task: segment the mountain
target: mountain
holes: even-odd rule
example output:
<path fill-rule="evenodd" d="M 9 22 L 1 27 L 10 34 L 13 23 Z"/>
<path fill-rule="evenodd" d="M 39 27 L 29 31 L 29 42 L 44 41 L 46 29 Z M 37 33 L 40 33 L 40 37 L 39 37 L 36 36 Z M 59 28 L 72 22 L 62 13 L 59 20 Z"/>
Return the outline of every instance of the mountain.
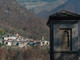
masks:
<path fill-rule="evenodd" d="M 44 35 L 46 38 L 47 40 L 48 36 L 48 29 L 46 25 L 46 21 L 37 16 L 36 14 L 32 13 L 25 8 L 23 7 L 18 3 L 16 2 L 18 1 L 12 0 L 0 0 L 0 31 L 7 33 L 14 34 L 18 33 L 19 34 L 25 37 L 30 38 L 37 39 L 37 40 L 42 38 L 40 37 Z"/>
<path fill-rule="evenodd" d="M 62 10 L 70 11 L 75 13 L 80 14 L 80 9 L 79 6 L 80 6 L 80 0 L 67 0 L 67 2 L 65 2 L 64 4 L 59 5 L 58 7 L 54 8 L 51 11 L 48 11 L 46 12 L 46 11 L 44 11 L 39 14 L 40 16 L 42 16 L 43 18 L 48 19 L 48 16 L 51 15 L 54 13 Z M 43 16 L 44 16 L 44 17 Z"/>
<path fill-rule="evenodd" d="M 74 12 L 79 14 L 80 12 L 80 7 L 79 9 L 80 4 L 80 0 L 67 0 L 67 2 L 66 3 L 61 5 L 55 9 L 54 9 L 51 11 L 50 12 L 57 10 L 57 11 L 62 9 L 65 10 Z"/>
<path fill-rule="evenodd" d="M 65 10 L 77 13 L 79 13 L 80 9 L 79 7 L 80 5 L 80 0 L 17 0 L 19 4 L 20 4 L 24 7 L 28 9 L 30 11 L 37 14 L 38 15 L 45 19 L 48 19 L 49 15 L 50 15 L 58 11 Z"/>
<path fill-rule="evenodd" d="M 18 0 L 16 1 L 25 2 L 36 2 L 47 1 L 45 2 L 55 1 L 53 0 Z"/>
<path fill-rule="evenodd" d="M 65 0 L 16 0 L 19 4 L 26 8 L 32 12 L 37 14 L 38 16 L 40 12 L 46 11 L 50 11 L 54 8 L 58 7 L 60 5 L 65 3 L 67 1 Z"/>

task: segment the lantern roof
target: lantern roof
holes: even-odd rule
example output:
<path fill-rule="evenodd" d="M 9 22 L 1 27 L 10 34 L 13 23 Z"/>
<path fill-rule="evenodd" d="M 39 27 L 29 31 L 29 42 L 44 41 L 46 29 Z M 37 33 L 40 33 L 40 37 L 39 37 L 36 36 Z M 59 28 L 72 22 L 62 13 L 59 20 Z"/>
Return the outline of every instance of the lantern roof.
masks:
<path fill-rule="evenodd" d="M 47 24 L 50 24 L 50 21 L 56 21 L 54 20 L 58 21 L 62 20 L 60 21 L 65 20 L 80 20 L 80 15 L 75 13 L 63 10 L 61 10 L 61 11 L 51 15 L 49 17 Z"/>

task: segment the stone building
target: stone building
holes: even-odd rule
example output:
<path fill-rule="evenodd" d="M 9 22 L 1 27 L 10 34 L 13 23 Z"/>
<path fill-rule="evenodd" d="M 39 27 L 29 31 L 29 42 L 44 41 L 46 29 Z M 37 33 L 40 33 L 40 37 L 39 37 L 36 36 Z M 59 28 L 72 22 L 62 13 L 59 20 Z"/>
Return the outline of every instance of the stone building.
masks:
<path fill-rule="evenodd" d="M 53 60 L 78 60 L 78 52 L 80 45 L 80 15 L 67 11 L 63 10 L 61 11 L 49 16 L 49 21 L 48 19 L 47 25 L 49 26 L 50 30 L 50 59 Z"/>

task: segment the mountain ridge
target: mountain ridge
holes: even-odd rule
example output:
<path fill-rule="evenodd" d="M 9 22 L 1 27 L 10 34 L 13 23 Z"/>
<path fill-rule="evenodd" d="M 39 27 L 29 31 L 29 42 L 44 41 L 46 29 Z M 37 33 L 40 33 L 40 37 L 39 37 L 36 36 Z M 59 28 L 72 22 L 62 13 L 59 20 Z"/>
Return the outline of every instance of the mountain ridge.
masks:
<path fill-rule="evenodd" d="M 45 19 L 48 19 L 48 16 L 54 14 L 56 12 L 63 10 L 70 11 L 75 13 L 80 14 L 80 7 L 79 9 L 80 4 L 80 0 L 67 0 L 67 2 L 63 4 L 61 4 L 61 5 L 57 7 L 52 9 L 51 11 L 47 11 L 45 14 L 45 12 L 40 14 L 40 16 L 41 16 Z M 45 17 L 43 17 L 43 16 L 44 16 Z"/>
<path fill-rule="evenodd" d="M 5 32 L 12 33 L 14 34 L 19 33 L 19 34 L 28 38 L 37 39 L 37 40 L 42 38 L 40 37 L 44 35 L 47 39 L 48 35 L 47 37 L 48 32 L 48 29 L 46 25 L 46 21 L 37 16 L 36 14 L 32 13 L 25 8 L 23 7 L 15 1 L 13 0 L 6 0 L 8 1 L 4 0 L 0 0 L 0 24 L 1 28 L 0 29 Z"/>

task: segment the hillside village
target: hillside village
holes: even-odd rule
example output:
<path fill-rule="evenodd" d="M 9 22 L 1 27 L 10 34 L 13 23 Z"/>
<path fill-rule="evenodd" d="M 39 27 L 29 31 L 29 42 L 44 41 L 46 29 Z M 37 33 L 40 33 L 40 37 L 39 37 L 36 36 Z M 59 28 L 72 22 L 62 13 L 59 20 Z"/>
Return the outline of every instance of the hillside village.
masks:
<path fill-rule="evenodd" d="M 13 46 L 22 47 L 20 48 L 24 47 L 28 47 L 29 45 L 29 47 L 38 45 L 39 46 L 46 46 L 44 45 L 49 46 L 49 41 L 43 40 L 45 39 L 40 40 L 36 40 L 28 38 L 25 38 L 19 35 L 20 34 L 16 34 L 14 35 L 4 35 L 1 37 L 1 41 L 2 45 L 11 46 Z"/>

